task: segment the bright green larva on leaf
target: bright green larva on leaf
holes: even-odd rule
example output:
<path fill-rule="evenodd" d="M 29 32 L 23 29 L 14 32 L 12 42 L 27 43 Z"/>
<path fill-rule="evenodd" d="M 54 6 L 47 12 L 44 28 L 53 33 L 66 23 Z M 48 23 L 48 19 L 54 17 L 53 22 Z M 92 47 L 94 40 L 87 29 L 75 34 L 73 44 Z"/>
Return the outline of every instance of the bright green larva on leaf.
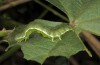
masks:
<path fill-rule="evenodd" d="M 41 34 L 45 37 L 51 38 L 52 41 L 54 41 L 54 38 L 59 38 L 61 41 L 61 35 L 62 35 L 68 31 L 72 29 L 71 28 L 66 26 L 69 26 L 65 23 L 57 22 L 51 22 L 43 20 L 35 20 L 35 21 L 30 23 L 26 26 L 24 31 L 21 33 L 17 35 L 16 34 L 15 40 L 19 42 L 20 42 L 25 39 L 25 42 L 29 37 L 29 36 L 32 32 L 36 32 Z M 55 24 L 54 25 L 54 23 L 55 23 Z"/>

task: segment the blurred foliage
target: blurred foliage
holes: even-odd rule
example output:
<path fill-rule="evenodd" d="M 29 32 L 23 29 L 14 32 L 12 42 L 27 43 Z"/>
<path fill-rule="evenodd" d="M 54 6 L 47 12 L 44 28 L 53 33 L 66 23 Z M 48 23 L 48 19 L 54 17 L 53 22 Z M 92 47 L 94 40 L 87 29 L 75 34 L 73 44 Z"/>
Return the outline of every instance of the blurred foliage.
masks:
<path fill-rule="evenodd" d="M 3 28 L 10 29 L 14 29 L 14 28 L 19 26 L 22 25 L 24 25 L 14 20 L 6 14 L 4 14 L 0 16 L 0 27 Z"/>

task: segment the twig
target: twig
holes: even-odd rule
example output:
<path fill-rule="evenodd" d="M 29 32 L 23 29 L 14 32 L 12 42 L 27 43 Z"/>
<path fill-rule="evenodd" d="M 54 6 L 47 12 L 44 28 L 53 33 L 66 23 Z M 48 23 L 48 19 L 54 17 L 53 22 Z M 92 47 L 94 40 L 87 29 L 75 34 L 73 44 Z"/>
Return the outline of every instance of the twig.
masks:
<path fill-rule="evenodd" d="M 25 3 L 30 1 L 32 0 L 17 0 L 12 2 L 11 2 L 5 5 L 0 6 L 0 11 L 2 11 L 15 6 L 20 4 Z"/>
<path fill-rule="evenodd" d="M 77 61 L 72 57 L 68 60 L 70 61 L 72 65 L 79 65 Z"/>
<path fill-rule="evenodd" d="M 66 21 L 70 21 L 67 19 L 68 18 L 64 16 L 60 14 L 60 13 L 46 5 L 40 1 L 38 0 L 34 0 L 34 2 L 35 2 L 47 9 L 54 14 Z"/>
<path fill-rule="evenodd" d="M 43 18 L 48 12 L 47 8 L 38 18 L 39 19 Z"/>
<path fill-rule="evenodd" d="M 7 35 L 12 32 L 14 31 L 12 30 L 8 30 L 4 29 L 0 31 L 0 37 L 3 37 Z"/>
<path fill-rule="evenodd" d="M 42 14 L 38 17 L 40 19 L 44 17 L 49 11 L 48 9 L 45 9 Z M 50 5 L 48 6 L 52 8 L 54 6 Z"/>
<path fill-rule="evenodd" d="M 100 57 L 100 41 L 97 40 L 93 35 L 88 32 L 82 32 L 82 33 L 85 38 L 85 39 L 93 50 L 94 50 L 96 54 Z"/>

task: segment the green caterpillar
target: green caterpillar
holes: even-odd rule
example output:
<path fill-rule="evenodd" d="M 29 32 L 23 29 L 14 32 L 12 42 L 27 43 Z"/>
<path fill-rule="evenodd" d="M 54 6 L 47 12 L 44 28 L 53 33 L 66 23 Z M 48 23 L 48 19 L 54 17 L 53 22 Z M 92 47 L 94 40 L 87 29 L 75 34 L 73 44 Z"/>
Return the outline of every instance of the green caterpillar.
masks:
<path fill-rule="evenodd" d="M 30 23 L 25 27 L 23 32 L 17 35 L 16 34 L 15 40 L 19 42 L 23 41 L 21 40 L 26 40 L 30 37 L 29 36 L 32 32 L 36 32 L 41 34 L 45 37 L 51 38 L 53 42 L 54 38 L 59 38 L 61 41 L 61 35 L 62 35 L 68 31 L 72 29 L 69 27 L 68 26 L 66 23 L 58 22 L 53 22 L 44 20 L 40 20 L 38 19 L 34 21 Z"/>

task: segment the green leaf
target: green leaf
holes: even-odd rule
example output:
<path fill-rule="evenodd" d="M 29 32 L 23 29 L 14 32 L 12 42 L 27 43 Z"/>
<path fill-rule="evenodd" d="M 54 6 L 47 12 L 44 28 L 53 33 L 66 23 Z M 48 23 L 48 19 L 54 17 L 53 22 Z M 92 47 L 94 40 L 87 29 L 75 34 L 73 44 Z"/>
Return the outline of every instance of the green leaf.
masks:
<path fill-rule="evenodd" d="M 73 55 L 80 51 L 84 50 L 84 47 L 82 43 L 77 36 L 73 31 L 68 31 L 70 32 L 67 32 L 61 36 L 62 40 L 57 39 L 53 42 L 48 38 L 41 36 L 43 35 L 35 34 L 36 35 L 33 34 L 31 38 L 25 42 L 24 41 L 17 44 L 21 45 L 21 48 L 24 54 L 24 58 L 26 58 L 28 60 L 34 60 L 42 64 L 45 60 L 47 57 L 52 56 L 66 56 L 68 58 L 72 55 Z"/>
<path fill-rule="evenodd" d="M 63 6 L 59 1 L 55 0 L 46 0 L 58 8 L 66 14 L 67 14 L 67 12 Z"/>
<path fill-rule="evenodd" d="M 65 10 L 64 13 L 66 11 L 71 23 L 72 24 L 77 26 L 75 27 L 79 29 L 78 30 L 76 31 L 80 32 L 78 31 L 80 28 L 82 32 L 83 31 L 85 31 L 83 30 L 89 31 L 95 34 L 100 35 L 100 28 L 99 30 L 100 26 L 100 20 L 98 20 L 100 17 L 100 0 L 58 0 L 52 1 L 54 0 L 48 0 L 49 2 L 56 6 L 57 6 L 60 10 L 62 5 L 62 8 L 65 8 L 61 10 Z M 60 3 L 55 3 L 58 2 Z"/>
<path fill-rule="evenodd" d="M 76 19 L 80 17 L 80 15 L 82 15 L 86 10 L 87 12 L 87 8 L 88 10 L 90 6 L 93 7 L 91 6 L 94 1 L 95 3 L 95 0 L 54 0 L 56 1 L 52 0 L 46 0 L 48 1 L 60 9 L 65 12 L 68 16 L 70 20 L 70 22 L 74 22 Z M 98 0 L 96 0 L 96 2 L 99 1 L 98 4 L 100 1 Z M 61 9 L 62 8 L 64 9 Z M 66 13 L 66 12 L 67 12 L 68 13 Z"/>
<path fill-rule="evenodd" d="M 47 57 L 52 56 L 66 56 L 68 58 L 72 55 L 73 55 L 80 51 L 84 50 L 84 47 L 82 43 L 78 37 L 77 36 L 75 32 L 73 32 L 71 28 L 65 23 L 58 22 L 54 22 L 43 20 L 36 20 L 32 22 L 25 26 L 23 26 L 16 28 L 16 30 L 9 36 L 8 37 L 8 41 L 10 46 L 9 47 L 16 45 L 16 43 L 21 46 L 22 51 L 24 54 L 24 58 L 26 58 L 28 60 L 34 60 L 41 63 L 42 64 Z M 26 39 L 27 36 L 28 39 L 26 41 L 22 40 L 24 41 L 19 42 L 19 41 L 22 36 L 23 38 L 24 39 Z M 54 40 L 52 42 L 52 39 L 50 37 L 51 34 L 54 34 L 51 36 L 54 36 Z M 60 38 L 62 39 L 60 39 L 54 35 L 60 35 Z M 46 33 L 48 33 L 48 36 L 46 36 Z M 17 39 L 16 41 L 16 38 L 19 38 L 19 40 Z M 25 36 L 24 38 L 23 35 Z"/>
<path fill-rule="evenodd" d="M 99 30 L 100 26 L 100 0 L 95 0 L 97 1 L 93 1 L 87 10 L 81 15 L 80 16 L 76 21 L 77 26 L 75 26 L 85 31 L 88 31 L 99 36 L 100 36 L 100 28 Z"/>
<path fill-rule="evenodd" d="M 100 0 L 89 0 L 92 2 L 88 2 L 88 6 L 85 7 L 88 7 L 84 10 L 85 9 L 81 9 L 85 12 L 81 12 L 83 13 L 78 17 L 80 18 L 77 18 L 76 23 L 86 22 L 90 21 L 94 22 L 93 21 L 100 18 Z M 96 21 L 100 22 L 99 20 Z"/>
<path fill-rule="evenodd" d="M 80 30 L 83 31 L 81 30 L 92 32 L 92 33 L 97 35 L 100 36 L 100 28 L 99 30 L 100 26 L 100 19 L 98 19 L 94 20 L 96 19 L 89 21 L 85 22 L 85 21 L 80 23 L 77 27 L 78 28 L 82 29 Z"/>

